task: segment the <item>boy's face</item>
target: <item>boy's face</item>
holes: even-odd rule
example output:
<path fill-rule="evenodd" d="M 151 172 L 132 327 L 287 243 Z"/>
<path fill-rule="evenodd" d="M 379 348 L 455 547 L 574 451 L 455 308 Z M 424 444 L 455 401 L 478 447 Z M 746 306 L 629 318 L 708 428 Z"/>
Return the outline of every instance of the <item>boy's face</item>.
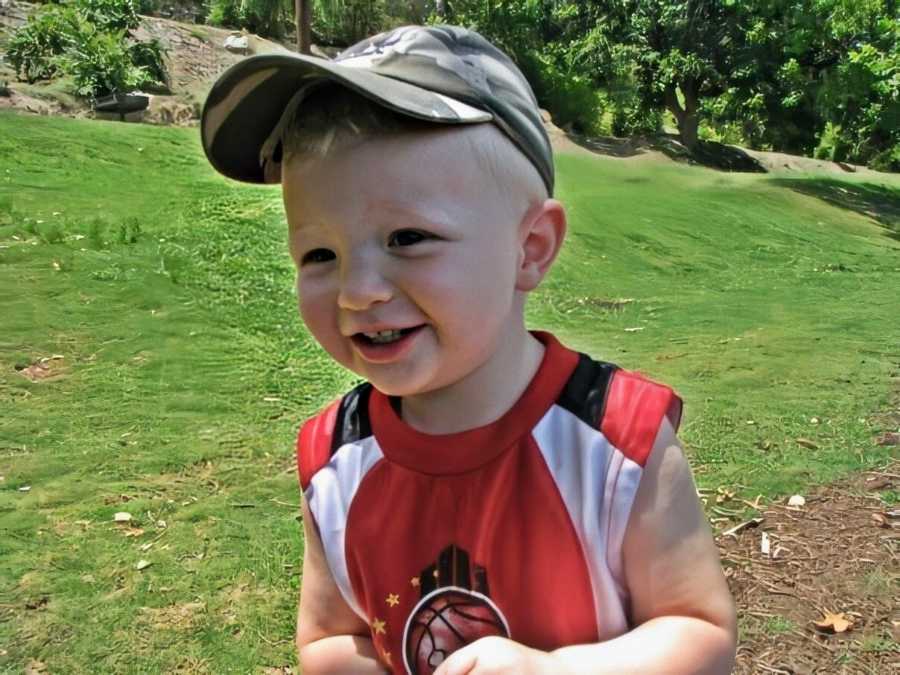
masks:
<path fill-rule="evenodd" d="M 455 383 L 486 362 L 522 322 L 522 293 L 517 290 L 517 274 L 523 250 L 518 226 L 527 206 L 517 209 L 497 191 L 494 179 L 472 158 L 468 139 L 459 138 L 460 130 L 444 129 L 369 139 L 340 147 L 324 158 L 288 161 L 283 171 L 283 195 L 290 231 L 290 252 L 298 269 L 297 286 L 301 316 L 314 337 L 336 361 L 358 374 L 388 395 L 405 396 L 432 391 Z M 388 330 L 403 331 L 374 340 L 363 334 Z"/>

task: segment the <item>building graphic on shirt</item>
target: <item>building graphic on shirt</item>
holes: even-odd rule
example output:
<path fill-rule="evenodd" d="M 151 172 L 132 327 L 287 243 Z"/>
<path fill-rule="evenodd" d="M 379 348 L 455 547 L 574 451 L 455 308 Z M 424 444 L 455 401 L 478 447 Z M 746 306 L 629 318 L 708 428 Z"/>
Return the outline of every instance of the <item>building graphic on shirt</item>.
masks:
<path fill-rule="evenodd" d="M 421 598 L 408 617 L 403 636 L 405 670 L 412 675 L 430 675 L 451 653 L 481 638 L 490 636 L 509 637 L 509 626 L 502 612 L 490 598 L 486 568 L 471 564 L 468 553 L 455 545 L 450 545 L 441 552 L 436 563 L 426 568 L 419 574 Z"/>

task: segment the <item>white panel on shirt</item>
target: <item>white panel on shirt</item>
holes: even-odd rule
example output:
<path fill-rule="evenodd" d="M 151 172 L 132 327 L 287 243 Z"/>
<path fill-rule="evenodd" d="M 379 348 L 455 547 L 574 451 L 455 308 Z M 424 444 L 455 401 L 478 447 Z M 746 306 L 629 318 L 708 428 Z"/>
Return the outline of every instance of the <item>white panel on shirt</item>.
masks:
<path fill-rule="evenodd" d="M 327 562 L 335 582 L 348 606 L 368 624 L 368 619 L 356 598 L 350 582 L 345 553 L 345 540 L 348 512 L 357 490 L 367 473 L 384 456 L 373 435 L 359 441 L 341 446 L 332 456 L 329 462 L 314 475 L 304 495 L 317 523 Z"/>
<path fill-rule="evenodd" d="M 622 548 L 628 521 L 642 472 L 642 467 L 626 457 L 606 439 L 602 433 L 559 405 L 554 405 L 534 428 L 533 435 L 557 487 L 580 540 L 589 569 L 600 641 L 610 639 L 628 631 L 627 609 L 628 597 L 622 565 Z"/>

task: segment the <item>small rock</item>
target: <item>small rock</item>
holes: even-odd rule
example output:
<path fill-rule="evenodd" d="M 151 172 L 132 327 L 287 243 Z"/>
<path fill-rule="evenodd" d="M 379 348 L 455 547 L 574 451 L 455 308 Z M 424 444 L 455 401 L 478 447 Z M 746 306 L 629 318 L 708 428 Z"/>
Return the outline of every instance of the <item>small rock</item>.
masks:
<path fill-rule="evenodd" d="M 243 35 L 230 35 L 225 40 L 223 45 L 226 50 L 230 52 L 242 55 L 245 55 L 249 53 L 249 45 L 248 38 Z"/>
<path fill-rule="evenodd" d="M 152 562 L 147 560 L 142 559 L 138 561 L 135 567 L 136 570 L 140 571 L 147 568 L 148 567 L 152 564 Z"/>
<path fill-rule="evenodd" d="M 114 521 L 118 523 L 123 523 L 132 521 L 132 515 L 127 512 L 118 512 L 114 514 Z"/>
<path fill-rule="evenodd" d="M 788 501 L 788 505 L 794 507 L 800 507 L 805 506 L 806 502 L 805 498 L 801 495 L 792 495 Z"/>

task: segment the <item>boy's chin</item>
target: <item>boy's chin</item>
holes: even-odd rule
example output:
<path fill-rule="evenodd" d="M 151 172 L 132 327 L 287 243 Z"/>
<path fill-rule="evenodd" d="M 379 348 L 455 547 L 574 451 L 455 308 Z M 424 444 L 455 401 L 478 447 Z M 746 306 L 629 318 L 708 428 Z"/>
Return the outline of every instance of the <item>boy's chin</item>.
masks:
<path fill-rule="evenodd" d="M 382 394 L 386 396 L 399 398 L 412 397 L 433 392 L 441 388 L 438 384 L 431 382 L 418 383 L 412 382 L 407 378 L 401 380 L 389 378 L 368 377 L 364 374 L 360 374 L 361 377 L 365 378 Z"/>

